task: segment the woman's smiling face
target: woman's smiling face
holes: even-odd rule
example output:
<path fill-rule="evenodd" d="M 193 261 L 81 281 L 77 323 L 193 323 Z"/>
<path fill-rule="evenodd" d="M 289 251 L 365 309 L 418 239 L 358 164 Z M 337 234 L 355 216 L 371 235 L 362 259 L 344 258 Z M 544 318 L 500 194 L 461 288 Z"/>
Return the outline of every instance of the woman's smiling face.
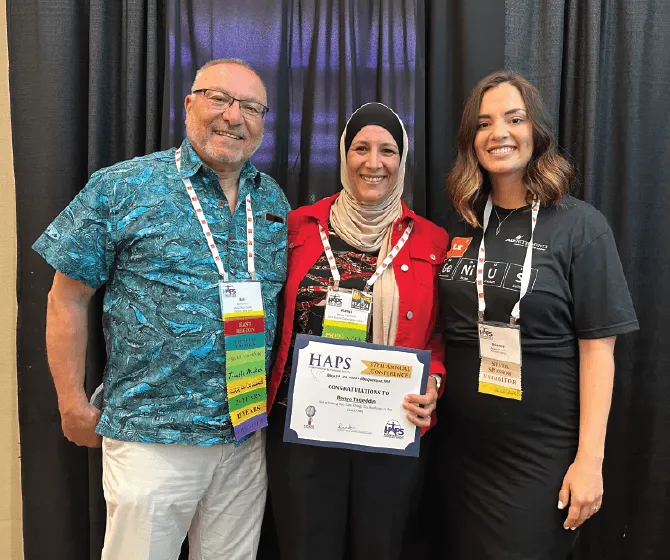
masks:
<path fill-rule="evenodd" d="M 480 106 L 477 130 L 474 141 L 474 149 L 480 165 L 491 175 L 513 179 L 522 179 L 533 154 L 533 129 L 527 115 L 526 106 L 519 90 L 509 83 L 503 83 L 484 92 Z"/>
<path fill-rule="evenodd" d="M 398 177 L 401 158 L 397 144 L 389 131 L 379 125 L 367 125 L 356 134 L 347 153 L 347 172 L 353 195 L 356 200 L 367 205 L 376 205 L 385 199 Z"/>

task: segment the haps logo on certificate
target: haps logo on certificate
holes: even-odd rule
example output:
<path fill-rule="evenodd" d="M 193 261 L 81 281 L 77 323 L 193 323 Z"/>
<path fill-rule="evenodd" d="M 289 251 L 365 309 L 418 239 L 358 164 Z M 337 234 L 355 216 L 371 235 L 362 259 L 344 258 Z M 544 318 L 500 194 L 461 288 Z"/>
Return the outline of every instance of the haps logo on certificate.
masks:
<path fill-rule="evenodd" d="M 388 438 L 397 439 L 404 439 L 405 430 L 397 420 L 389 420 L 386 424 L 384 428 L 384 437 Z"/>
<path fill-rule="evenodd" d="M 338 356 L 324 355 L 317 353 L 310 353 L 309 367 L 333 370 L 349 370 L 351 366 L 351 358 Z"/>

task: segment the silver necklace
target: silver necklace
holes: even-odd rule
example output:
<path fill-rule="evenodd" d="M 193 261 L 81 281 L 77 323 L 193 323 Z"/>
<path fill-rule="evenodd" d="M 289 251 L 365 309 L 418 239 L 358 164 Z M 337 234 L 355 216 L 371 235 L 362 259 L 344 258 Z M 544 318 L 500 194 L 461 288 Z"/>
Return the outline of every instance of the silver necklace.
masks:
<path fill-rule="evenodd" d="M 501 221 L 498 212 L 494 205 L 494 211 L 498 220 L 498 225 L 495 232 L 496 237 L 499 234 L 502 224 L 515 212 L 520 208 L 515 209 L 511 212 Z"/>

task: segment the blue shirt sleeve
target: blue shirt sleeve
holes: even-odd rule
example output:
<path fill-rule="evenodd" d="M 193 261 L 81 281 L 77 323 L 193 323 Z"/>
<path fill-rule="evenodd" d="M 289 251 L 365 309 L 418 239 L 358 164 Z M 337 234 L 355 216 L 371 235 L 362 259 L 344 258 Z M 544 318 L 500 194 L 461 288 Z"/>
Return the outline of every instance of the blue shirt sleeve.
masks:
<path fill-rule="evenodd" d="M 110 207 L 104 172 L 95 172 L 85 187 L 49 226 L 33 245 L 33 249 L 41 255 L 50 265 L 63 274 L 92 288 L 97 289 L 108 281 L 115 254 L 110 215 Z"/>

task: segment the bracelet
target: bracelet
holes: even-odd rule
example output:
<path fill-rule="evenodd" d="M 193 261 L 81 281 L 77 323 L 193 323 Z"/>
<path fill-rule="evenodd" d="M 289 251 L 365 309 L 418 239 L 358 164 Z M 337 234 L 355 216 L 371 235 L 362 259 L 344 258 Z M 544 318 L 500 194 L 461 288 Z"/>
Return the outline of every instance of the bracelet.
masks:
<path fill-rule="evenodd" d="M 435 380 L 436 384 L 436 388 L 438 392 L 439 392 L 442 382 L 442 378 L 440 375 L 436 374 L 431 374 L 428 376 L 432 378 Z"/>

